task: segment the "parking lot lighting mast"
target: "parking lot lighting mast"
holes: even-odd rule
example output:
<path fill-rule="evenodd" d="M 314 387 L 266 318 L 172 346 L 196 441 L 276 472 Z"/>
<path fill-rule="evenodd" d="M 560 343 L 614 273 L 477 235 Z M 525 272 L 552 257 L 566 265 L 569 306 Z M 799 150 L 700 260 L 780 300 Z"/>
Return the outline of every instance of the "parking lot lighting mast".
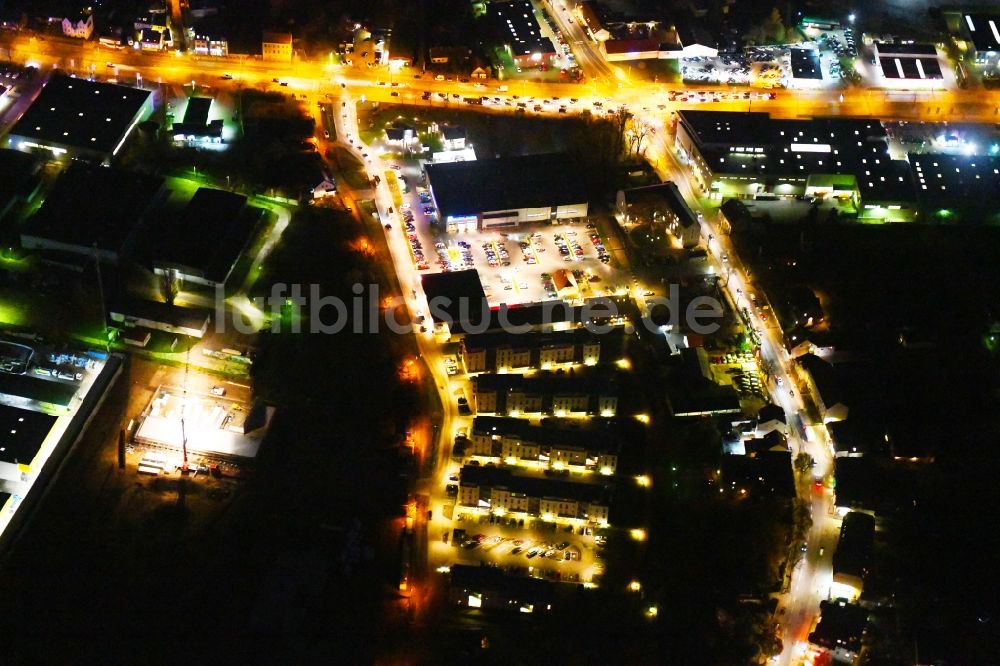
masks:
<path fill-rule="evenodd" d="M 99 253 L 96 241 L 93 244 L 93 248 L 99 300 L 101 313 L 101 337 L 107 351 L 111 345 L 108 336 L 108 319 L 104 292 Z"/>
<path fill-rule="evenodd" d="M 188 468 L 187 441 L 186 435 L 185 418 L 189 365 L 190 345 L 185 354 L 184 379 L 182 389 L 181 414 L 180 422 L 181 426 L 182 442 L 182 473 L 186 472 Z"/>

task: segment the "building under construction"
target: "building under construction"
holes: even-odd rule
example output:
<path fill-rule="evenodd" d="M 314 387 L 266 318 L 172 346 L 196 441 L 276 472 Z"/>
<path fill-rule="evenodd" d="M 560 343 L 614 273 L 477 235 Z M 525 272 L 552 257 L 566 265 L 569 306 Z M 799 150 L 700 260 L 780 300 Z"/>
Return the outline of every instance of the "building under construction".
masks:
<path fill-rule="evenodd" d="M 168 454 L 176 453 L 179 460 L 183 460 L 185 446 L 189 460 L 207 463 L 226 463 L 245 464 L 256 458 L 273 416 L 274 408 L 257 401 L 246 404 L 222 396 L 185 392 L 182 388 L 160 386 L 142 415 L 140 424 L 133 439 L 136 444 L 152 449 L 158 449 Z"/>

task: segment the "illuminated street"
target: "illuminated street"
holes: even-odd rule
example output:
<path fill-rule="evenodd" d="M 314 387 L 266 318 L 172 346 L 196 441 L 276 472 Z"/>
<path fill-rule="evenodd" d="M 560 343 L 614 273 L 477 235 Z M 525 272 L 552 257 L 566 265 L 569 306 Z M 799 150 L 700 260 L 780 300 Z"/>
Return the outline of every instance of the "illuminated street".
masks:
<path fill-rule="evenodd" d="M 927 10 L 935 28 L 911 29 L 866 6 L 812 17 L 798 7 L 668 8 L 571 0 L 489 0 L 450 14 L 435 0 L 390 17 L 275 3 L 251 24 L 255 54 L 237 54 L 222 37 L 227 6 L 172 1 L 116 26 L 94 25 L 95 10 L 4 21 L 0 35 L 0 129 L 11 186 L 0 187 L 3 225 L 0 404 L 54 417 L 10 415 L 10 438 L 0 443 L 0 547 L 26 533 L 32 548 L 64 553 L 63 519 L 40 506 L 52 483 L 59 507 L 73 504 L 58 480 L 64 468 L 80 487 L 81 519 L 105 564 L 81 566 L 81 577 L 147 594 L 179 619 L 168 631 L 209 631 L 211 593 L 237 629 L 219 630 L 220 644 L 235 635 L 286 636 L 258 654 L 307 661 L 348 637 L 362 644 L 344 661 L 547 661 L 552 648 L 530 644 L 523 615 L 553 617 L 545 638 L 574 662 L 731 663 L 992 663 L 995 598 L 984 563 L 994 550 L 967 498 L 992 480 L 1000 330 L 995 271 L 1000 183 L 1000 13 L 960 8 Z M 364 329 L 360 285 L 385 289 L 369 308 L 404 319 L 412 336 Z M 352 335 L 300 328 L 326 306 L 357 327 Z M 122 593 L 108 619 L 146 616 Z M 459 306 L 488 307 L 478 331 Z M 13 580 L 26 568 L 23 552 L 0 577 Z M 612 636 L 599 651 L 577 634 Z M 88 586 L 71 593 L 105 609 Z M 39 568 L 11 599 L 38 587 Z M 702 329 L 700 303 L 718 323 Z M 37 515 L 49 534 L 30 532 Z M 201 560 L 201 540 L 217 549 Z"/>

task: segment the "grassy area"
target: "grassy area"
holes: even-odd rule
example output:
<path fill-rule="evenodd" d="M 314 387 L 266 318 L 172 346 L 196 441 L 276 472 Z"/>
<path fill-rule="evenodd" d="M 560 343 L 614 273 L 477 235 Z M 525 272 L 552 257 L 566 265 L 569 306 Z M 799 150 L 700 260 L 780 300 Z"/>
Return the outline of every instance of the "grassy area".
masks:
<path fill-rule="evenodd" d="M 348 184 L 352 189 L 361 190 L 369 188 L 370 184 L 369 178 L 363 164 L 352 154 L 346 149 L 342 147 L 337 147 L 335 153 L 335 159 L 338 166 L 338 172 L 342 180 Z"/>
<path fill-rule="evenodd" d="M 679 60 L 662 60 L 653 59 L 649 60 L 628 61 L 615 64 L 629 79 L 635 81 L 659 83 L 680 83 Z"/>
<path fill-rule="evenodd" d="M 381 138 L 385 127 L 393 121 L 404 122 L 412 126 L 423 137 L 427 136 L 427 128 L 433 123 L 458 125 L 466 129 L 467 145 L 471 144 L 479 155 L 495 154 L 512 155 L 563 151 L 571 146 L 583 122 L 577 118 L 561 119 L 519 115 L 504 116 L 492 114 L 477 113 L 463 108 L 446 105 L 434 107 L 413 107 L 402 105 L 381 105 L 377 108 L 367 104 L 359 107 L 361 123 L 366 129 L 361 131 L 362 137 Z M 431 140 L 429 147 L 436 147 Z"/>
<path fill-rule="evenodd" d="M 269 211 L 265 211 L 264 217 L 259 226 L 252 244 L 246 251 L 242 253 L 233 268 L 226 286 L 227 296 L 233 295 L 242 285 L 247 276 L 254 268 L 254 262 L 258 254 L 266 243 L 274 228 L 278 218 Z"/>

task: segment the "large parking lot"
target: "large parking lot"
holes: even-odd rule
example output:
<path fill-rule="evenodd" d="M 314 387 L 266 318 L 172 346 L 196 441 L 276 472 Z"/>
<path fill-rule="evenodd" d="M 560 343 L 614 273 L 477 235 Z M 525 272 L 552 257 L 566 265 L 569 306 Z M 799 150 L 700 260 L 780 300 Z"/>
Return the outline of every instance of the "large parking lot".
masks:
<path fill-rule="evenodd" d="M 435 566 L 455 564 L 486 564 L 500 567 L 512 574 L 573 583 L 596 583 L 603 570 L 602 558 L 604 539 L 597 528 L 578 521 L 556 523 L 519 513 L 503 515 L 490 514 L 482 509 L 457 505 L 455 498 L 457 492 L 458 468 L 454 466 L 440 483 L 432 501 L 434 519 L 430 525 L 431 559 Z"/>
<path fill-rule="evenodd" d="M 455 527 L 444 546 L 451 548 L 449 561 L 474 565 L 483 562 L 499 566 L 514 574 L 568 582 L 592 583 L 602 568 L 597 557 L 599 545 L 595 541 L 592 528 L 570 528 L 540 521 L 482 515 L 463 507 L 455 507 L 456 514 Z"/>
<path fill-rule="evenodd" d="M 402 208 L 392 221 L 403 226 L 396 232 L 406 236 L 415 266 L 420 274 L 474 268 L 479 272 L 490 305 L 531 303 L 561 298 L 570 301 L 608 294 L 625 284 L 625 280 L 611 265 L 611 259 L 595 225 L 585 221 L 554 225 L 544 224 L 501 230 L 472 230 L 448 233 L 439 225 L 434 224 L 433 211 L 423 209 L 430 204 L 422 200 L 419 168 L 408 164 L 397 172 L 407 190 L 402 196 Z"/>
<path fill-rule="evenodd" d="M 561 298 L 571 301 L 612 292 L 622 280 L 611 266 L 600 258 L 603 245 L 595 229 L 584 223 L 535 226 L 515 231 L 475 231 L 452 235 L 439 241 L 462 250 L 463 266 L 468 268 L 468 257 L 479 272 L 490 305 L 531 303 Z"/>
<path fill-rule="evenodd" d="M 715 57 L 703 56 L 681 59 L 680 72 L 683 81 L 691 83 L 754 85 L 765 87 L 787 87 L 795 85 L 790 60 L 790 47 L 786 45 L 749 47 L 740 51 L 721 52 Z M 796 48 L 815 49 L 819 55 L 823 77 L 826 85 L 837 84 L 845 73 L 841 71 L 840 58 L 853 58 L 858 54 L 853 29 L 822 30 L 811 28 L 805 31 L 810 40 L 795 45 Z"/>

